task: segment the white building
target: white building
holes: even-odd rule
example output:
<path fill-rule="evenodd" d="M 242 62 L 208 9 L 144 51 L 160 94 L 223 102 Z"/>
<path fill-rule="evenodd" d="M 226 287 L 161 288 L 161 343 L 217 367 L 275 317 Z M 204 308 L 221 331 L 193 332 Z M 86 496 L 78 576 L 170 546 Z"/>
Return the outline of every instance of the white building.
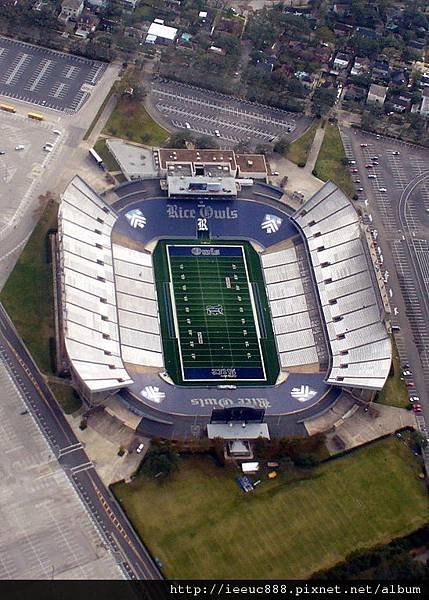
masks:
<path fill-rule="evenodd" d="M 153 23 L 151 24 L 147 33 L 146 39 L 146 43 L 154 44 L 157 43 L 173 43 L 177 35 L 177 28 L 172 27 L 164 25 L 164 21 L 160 19 L 155 19 Z"/>

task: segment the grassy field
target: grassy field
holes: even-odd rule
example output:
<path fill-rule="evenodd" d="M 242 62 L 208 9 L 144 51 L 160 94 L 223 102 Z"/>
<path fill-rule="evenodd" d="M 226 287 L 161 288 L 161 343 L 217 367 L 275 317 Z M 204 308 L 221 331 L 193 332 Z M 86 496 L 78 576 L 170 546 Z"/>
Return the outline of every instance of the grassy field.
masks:
<path fill-rule="evenodd" d="M 401 408 L 405 408 L 410 405 L 409 401 L 409 397 L 405 381 L 401 379 L 402 372 L 397 349 L 395 344 L 393 344 L 393 374 L 390 374 L 384 387 L 378 395 L 377 402 L 384 404 Z"/>
<path fill-rule="evenodd" d="M 103 161 L 108 171 L 121 171 L 119 164 L 117 162 L 108 149 L 106 145 L 106 139 L 100 137 L 97 141 L 94 147 L 95 151 L 99 154 Z"/>
<path fill-rule="evenodd" d="M 76 394 L 71 386 L 66 384 L 62 384 L 49 382 L 49 386 L 55 397 L 57 401 L 62 408 L 65 414 L 72 414 L 82 406 L 82 401 Z"/>
<path fill-rule="evenodd" d="M 83 138 L 84 140 L 88 139 L 91 133 L 99 119 L 111 97 L 115 92 L 116 86 L 115 88 L 115 84 L 114 83 L 105 98 L 103 102 L 90 125 Z"/>
<path fill-rule="evenodd" d="M 343 144 L 337 126 L 327 122 L 324 139 L 315 165 L 314 174 L 323 181 L 331 180 L 345 192 L 350 198 L 355 194 L 355 190 L 350 175 L 348 166 L 342 163 L 345 158 Z"/>
<path fill-rule="evenodd" d="M 169 133 L 154 121 L 150 116 L 141 102 L 136 102 L 128 98 L 119 98 L 119 100 L 107 123 L 103 133 L 109 135 L 148 145 L 162 145 L 168 137 Z"/>
<path fill-rule="evenodd" d="M 262 475 L 263 482 L 251 495 L 241 492 L 233 479 L 236 472 L 217 467 L 207 459 L 197 458 L 184 459 L 180 470 L 170 481 L 160 482 L 140 475 L 130 484 L 118 484 L 112 489 L 152 553 L 162 559 L 166 576 L 170 578 L 244 578 L 307 578 L 315 571 L 328 568 L 342 560 L 351 552 L 406 535 L 427 522 L 427 495 L 424 484 L 416 478 L 420 470 L 410 450 L 395 438 L 388 438 L 341 458 L 324 464 L 314 470 L 312 478 L 288 483 L 282 476 L 271 482 Z"/>
<path fill-rule="evenodd" d="M 57 212 L 58 206 L 55 202 L 51 202 L 44 211 L 7 282 L 0 295 L 1 300 L 32 355 L 41 370 L 46 373 L 51 373 L 51 366 L 49 348 L 49 338 L 54 336 L 53 288 L 52 281 L 51 264 L 47 262 L 48 250 L 47 233 L 52 228 L 56 228 Z"/>
<path fill-rule="evenodd" d="M 307 161 L 309 152 L 311 148 L 319 123 L 316 122 L 299 138 L 295 141 L 291 143 L 288 150 L 286 154 L 286 158 L 298 165 L 306 166 L 305 165 Z"/>

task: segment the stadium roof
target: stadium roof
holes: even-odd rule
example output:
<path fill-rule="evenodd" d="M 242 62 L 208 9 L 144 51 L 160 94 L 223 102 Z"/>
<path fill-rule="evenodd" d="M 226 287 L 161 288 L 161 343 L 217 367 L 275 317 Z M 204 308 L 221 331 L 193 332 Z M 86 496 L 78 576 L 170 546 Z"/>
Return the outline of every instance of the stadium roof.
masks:
<path fill-rule="evenodd" d="M 375 389 L 382 389 L 391 367 L 391 342 L 385 325 L 381 297 L 374 278 L 374 264 L 369 263 L 366 242 L 357 213 L 348 197 L 332 183 L 328 182 L 293 215 L 293 219 L 300 227 L 306 239 L 327 331 L 332 357 L 332 363 L 326 381 L 335 385 Z"/>

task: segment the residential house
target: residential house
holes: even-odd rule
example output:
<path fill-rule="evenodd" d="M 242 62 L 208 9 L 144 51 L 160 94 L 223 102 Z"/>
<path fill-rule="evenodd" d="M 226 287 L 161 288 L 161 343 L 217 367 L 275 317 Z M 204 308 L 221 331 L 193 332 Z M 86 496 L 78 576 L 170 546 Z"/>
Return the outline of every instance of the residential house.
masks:
<path fill-rule="evenodd" d="M 333 62 L 333 69 L 336 73 L 337 72 L 344 70 L 349 66 L 350 60 L 350 56 L 346 54 L 339 52 L 336 56 Z"/>
<path fill-rule="evenodd" d="M 369 69 L 369 61 L 367 58 L 363 57 L 356 57 L 354 60 L 352 68 L 350 74 L 352 76 L 360 76 L 366 73 L 368 73 Z"/>
<path fill-rule="evenodd" d="M 387 91 L 387 86 L 382 86 L 375 84 L 371 84 L 368 94 L 367 99 L 367 104 L 378 105 L 382 106 L 385 102 Z"/>
<path fill-rule="evenodd" d="M 164 25 L 164 20 L 160 19 L 155 19 L 149 28 L 146 37 L 145 42 L 149 44 L 169 44 L 174 42 L 176 38 L 177 34 L 177 28 L 172 27 Z"/>
<path fill-rule="evenodd" d="M 426 87 L 423 91 L 421 103 L 419 111 L 421 115 L 428 116 L 429 116 L 429 87 Z"/>
<path fill-rule="evenodd" d="M 127 10 L 133 12 L 135 9 L 139 1 L 140 0 L 120 0 L 120 4 Z"/>
<path fill-rule="evenodd" d="M 100 18 L 92 13 L 88 9 L 78 18 L 76 27 L 75 34 L 80 37 L 87 38 L 89 34 L 95 32 L 100 22 Z"/>
<path fill-rule="evenodd" d="M 66 22 L 70 19 L 76 19 L 82 14 L 84 6 L 84 0 L 63 0 L 61 6 L 61 11 L 58 18 Z"/>

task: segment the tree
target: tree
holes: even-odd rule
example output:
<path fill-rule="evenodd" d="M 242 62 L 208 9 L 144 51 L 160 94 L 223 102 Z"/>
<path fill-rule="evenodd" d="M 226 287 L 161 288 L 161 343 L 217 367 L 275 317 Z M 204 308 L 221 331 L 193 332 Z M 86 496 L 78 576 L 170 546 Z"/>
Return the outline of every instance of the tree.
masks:
<path fill-rule="evenodd" d="M 325 115 L 334 104 L 336 99 L 337 92 L 334 88 L 330 88 L 318 87 L 313 96 L 313 109 L 316 115 Z"/>
<path fill-rule="evenodd" d="M 217 142 L 213 137 L 206 135 L 202 135 L 195 138 L 195 144 L 196 148 L 203 149 L 210 149 L 217 148 L 219 147 Z"/>
<path fill-rule="evenodd" d="M 286 154 L 289 148 L 290 144 L 290 142 L 284 138 L 280 138 L 275 144 L 273 149 L 274 151 L 275 152 L 279 154 L 284 155 Z"/>
<path fill-rule="evenodd" d="M 167 476 L 178 470 L 180 459 L 179 455 L 169 441 L 153 441 L 146 455 L 143 465 L 143 471 L 153 477 L 157 476 L 160 474 Z"/>
<path fill-rule="evenodd" d="M 176 133 L 172 133 L 169 139 L 166 144 L 165 148 L 177 148 L 178 150 L 182 148 L 186 148 L 186 144 L 190 142 L 194 142 L 194 136 L 187 131 L 179 131 Z"/>

